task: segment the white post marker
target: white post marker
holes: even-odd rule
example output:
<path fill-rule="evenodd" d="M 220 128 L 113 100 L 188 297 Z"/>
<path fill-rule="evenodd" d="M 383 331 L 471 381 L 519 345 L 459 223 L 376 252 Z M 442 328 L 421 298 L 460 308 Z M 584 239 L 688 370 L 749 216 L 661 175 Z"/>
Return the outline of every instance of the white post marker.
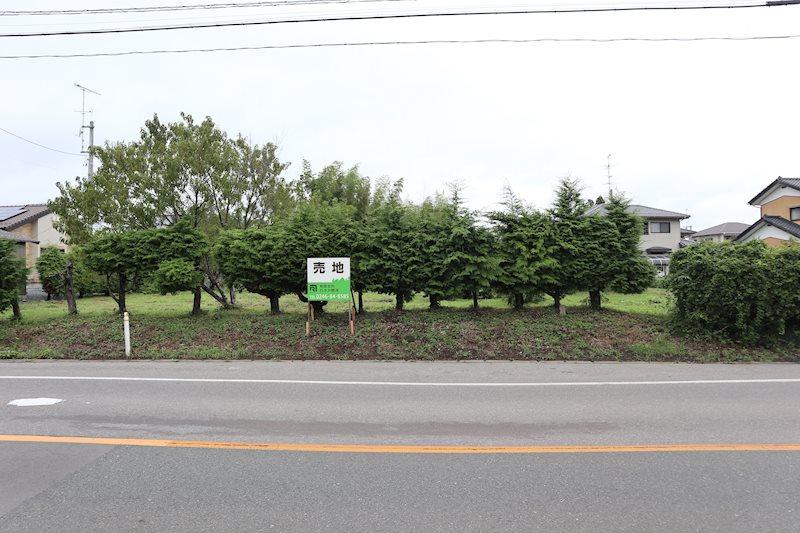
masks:
<path fill-rule="evenodd" d="M 124 344 L 125 348 L 125 354 L 127 358 L 130 358 L 131 354 L 130 334 L 129 319 L 129 315 L 127 311 L 123 313 Z"/>

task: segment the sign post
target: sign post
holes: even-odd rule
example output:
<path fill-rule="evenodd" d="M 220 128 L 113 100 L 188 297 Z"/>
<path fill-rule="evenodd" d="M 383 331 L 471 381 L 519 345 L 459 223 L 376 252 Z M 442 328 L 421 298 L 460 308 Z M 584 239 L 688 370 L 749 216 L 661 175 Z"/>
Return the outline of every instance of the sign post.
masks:
<path fill-rule="evenodd" d="M 337 301 L 348 302 L 349 307 L 348 314 L 351 334 L 355 334 L 355 308 L 352 304 L 353 298 L 350 283 L 350 257 L 338 257 L 336 258 L 307 258 L 307 288 L 306 293 L 308 301 L 308 313 L 306 325 L 306 335 L 310 336 L 311 323 L 314 319 L 314 314 L 312 302 L 317 301 Z"/>

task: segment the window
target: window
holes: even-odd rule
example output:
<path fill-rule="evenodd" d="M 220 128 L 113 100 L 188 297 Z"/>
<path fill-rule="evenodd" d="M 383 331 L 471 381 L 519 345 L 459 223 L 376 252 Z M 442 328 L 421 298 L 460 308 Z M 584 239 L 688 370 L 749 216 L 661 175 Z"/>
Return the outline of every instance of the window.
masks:
<path fill-rule="evenodd" d="M 643 233 L 644 235 L 648 235 L 649 233 L 649 223 L 646 221 L 644 221 L 644 229 Z"/>
<path fill-rule="evenodd" d="M 649 227 L 649 233 L 670 233 L 670 222 L 650 222 Z"/>
<path fill-rule="evenodd" d="M 800 207 L 792 207 L 794 208 L 790 208 L 790 220 L 795 221 L 796 221 L 800 220 Z"/>

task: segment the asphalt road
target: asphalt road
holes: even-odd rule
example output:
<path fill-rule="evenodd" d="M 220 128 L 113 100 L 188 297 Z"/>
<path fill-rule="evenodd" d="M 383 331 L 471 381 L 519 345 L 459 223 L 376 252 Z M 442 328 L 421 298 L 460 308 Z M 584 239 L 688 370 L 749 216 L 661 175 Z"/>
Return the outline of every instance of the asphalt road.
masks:
<path fill-rule="evenodd" d="M 252 531 L 256 530 L 437 531 L 797 531 L 800 527 L 800 445 L 791 451 L 770 451 L 775 444 L 800 444 L 800 365 L 725 365 L 538 363 L 236 362 L 7 362 L 0 364 L 0 531 Z M 176 442 L 137 441 L 141 445 L 22 442 L 18 435 L 127 439 L 166 439 Z M 361 452 L 284 451 L 311 445 L 359 445 Z M 285 450 L 227 449 L 214 443 L 281 443 Z M 17 407 L 8 402 L 43 397 L 63 400 L 52 405 Z M 615 451 L 615 446 L 663 446 L 663 451 Z M 545 447 L 573 445 L 583 452 L 544 453 Z M 736 451 L 703 451 L 703 445 L 733 445 Z M 495 453 L 507 446 L 529 447 L 525 453 Z M 416 453 L 428 446 L 445 446 L 448 453 Z M 405 446 L 404 453 L 392 453 L 392 446 Z"/>

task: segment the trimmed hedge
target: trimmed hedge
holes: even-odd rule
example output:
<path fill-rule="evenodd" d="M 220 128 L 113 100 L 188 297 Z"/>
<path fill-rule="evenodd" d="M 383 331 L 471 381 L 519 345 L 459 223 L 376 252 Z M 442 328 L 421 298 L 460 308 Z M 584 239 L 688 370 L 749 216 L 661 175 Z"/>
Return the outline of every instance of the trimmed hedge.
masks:
<path fill-rule="evenodd" d="M 748 343 L 759 342 L 796 336 L 800 322 L 800 246 L 790 245 L 771 249 L 759 240 L 740 245 L 729 243 L 700 243 L 676 251 L 671 258 L 669 275 L 666 284 L 676 298 L 674 317 L 676 325 L 685 331 L 733 339 Z"/>

